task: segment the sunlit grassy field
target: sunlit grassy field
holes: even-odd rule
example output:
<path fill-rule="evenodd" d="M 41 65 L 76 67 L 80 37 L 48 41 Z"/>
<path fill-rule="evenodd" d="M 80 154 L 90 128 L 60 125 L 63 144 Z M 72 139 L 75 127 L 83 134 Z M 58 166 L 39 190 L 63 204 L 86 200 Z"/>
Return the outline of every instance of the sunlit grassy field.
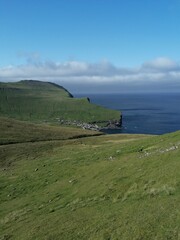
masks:
<path fill-rule="evenodd" d="M 0 146 L 0 157 L 1 161 L 0 176 L 0 214 L 1 218 L 0 239 L 33 239 L 45 239 L 49 240 L 64 239 L 93 239 L 138 239 L 179 239 L 180 235 L 180 140 L 180 132 L 159 136 L 135 135 L 111 135 L 93 136 L 84 138 L 57 140 L 53 140 L 53 134 L 51 141 L 43 141 L 25 142 L 21 137 L 21 143 L 8 144 Z M 39 134 L 43 134 L 42 128 Z"/>

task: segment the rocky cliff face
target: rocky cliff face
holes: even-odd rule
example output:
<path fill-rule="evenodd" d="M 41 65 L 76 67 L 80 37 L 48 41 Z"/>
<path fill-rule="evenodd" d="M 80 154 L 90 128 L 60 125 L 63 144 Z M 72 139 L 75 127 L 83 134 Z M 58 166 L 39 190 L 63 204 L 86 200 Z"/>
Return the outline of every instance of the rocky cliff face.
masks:
<path fill-rule="evenodd" d="M 108 129 L 113 129 L 120 128 L 122 125 L 122 116 L 121 114 L 119 121 L 115 120 L 113 121 L 109 121 L 106 127 Z"/>
<path fill-rule="evenodd" d="M 97 121 L 90 124 L 91 126 L 90 130 L 92 127 L 94 131 L 96 128 L 96 130 L 111 129 L 118 129 L 122 127 L 122 116 L 120 113 L 120 117 L 119 120 L 110 120 L 107 122 L 103 121 L 105 122 L 97 122 Z"/>
<path fill-rule="evenodd" d="M 118 120 L 109 120 L 108 122 L 106 121 L 96 121 L 91 123 L 87 123 L 74 120 L 75 121 L 61 119 L 57 118 L 56 120 L 62 125 L 72 125 L 83 128 L 84 129 L 92 130 L 96 131 L 100 131 L 104 129 L 117 129 L 121 128 L 122 124 L 122 115 L 120 115 L 120 119 Z"/>

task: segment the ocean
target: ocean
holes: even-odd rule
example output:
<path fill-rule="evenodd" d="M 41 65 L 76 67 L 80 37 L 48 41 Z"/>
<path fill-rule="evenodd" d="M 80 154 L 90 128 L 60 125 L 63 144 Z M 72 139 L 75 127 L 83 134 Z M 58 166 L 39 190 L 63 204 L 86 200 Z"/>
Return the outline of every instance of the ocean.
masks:
<path fill-rule="evenodd" d="M 116 134 L 116 133 L 151 134 L 156 134 L 158 135 L 175 131 L 180 130 L 180 93 L 173 93 L 135 94 L 128 94 L 122 93 L 124 94 L 76 94 L 75 97 L 89 97 L 91 102 L 105 107 L 121 111 L 123 116 L 123 123 L 121 129 L 110 130 L 106 130 L 107 133 Z"/>

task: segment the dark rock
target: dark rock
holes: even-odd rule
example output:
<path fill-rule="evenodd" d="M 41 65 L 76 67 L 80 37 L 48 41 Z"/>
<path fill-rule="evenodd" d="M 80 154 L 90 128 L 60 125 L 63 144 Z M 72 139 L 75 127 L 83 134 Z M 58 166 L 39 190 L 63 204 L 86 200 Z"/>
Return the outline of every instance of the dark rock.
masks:
<path fill-rule="evenodd" d="M 121 128 L 122 124 L 122 115 L 120 115 L 120 119 L 118 120 L 109 120 L 108 122 L 106 121 L 95 121 L 91 123 L 88 123 L 82 122 L 75 120 L 69 120 L 59 119 L 58 117 L 58 122 L 63 125 L 74 125 L 81 128 L 89 130 L 98 131 L 105 129 L 117 129 Z M 100 125 L 104 125 L 106 127 L 100 127 Z M 91 101 L 89 100 L 91 99 L 87 98 L 88 101 Z"/>

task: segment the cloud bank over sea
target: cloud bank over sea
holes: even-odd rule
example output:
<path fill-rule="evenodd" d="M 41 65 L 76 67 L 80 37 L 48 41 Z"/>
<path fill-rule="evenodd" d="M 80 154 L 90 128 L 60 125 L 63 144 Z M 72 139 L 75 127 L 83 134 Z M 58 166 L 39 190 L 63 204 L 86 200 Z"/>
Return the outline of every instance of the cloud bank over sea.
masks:
<path fill-rule="evenodd" d="M 67 88 L 73 92 L 92 92 L 99 93 L 137 92 L 160 91 L 176 91 L 180 90 L 180 64 L 166 57 L 159 57 L 153 60 L 142 63 L 142 65 L 138 67 L 118 67 L 108 61 L 101 61 L 96 63 L 92 63 L 80 61 L 68 61 L 64 62 L 46 61 L 41 61 L 39 57 L 35 56 L 34 58 L 28 58 L 25 64 L 0 67 L 0 81 L 6 82 L 17 81 L 26 79 L 30 79 L 55 82 Z"/>

